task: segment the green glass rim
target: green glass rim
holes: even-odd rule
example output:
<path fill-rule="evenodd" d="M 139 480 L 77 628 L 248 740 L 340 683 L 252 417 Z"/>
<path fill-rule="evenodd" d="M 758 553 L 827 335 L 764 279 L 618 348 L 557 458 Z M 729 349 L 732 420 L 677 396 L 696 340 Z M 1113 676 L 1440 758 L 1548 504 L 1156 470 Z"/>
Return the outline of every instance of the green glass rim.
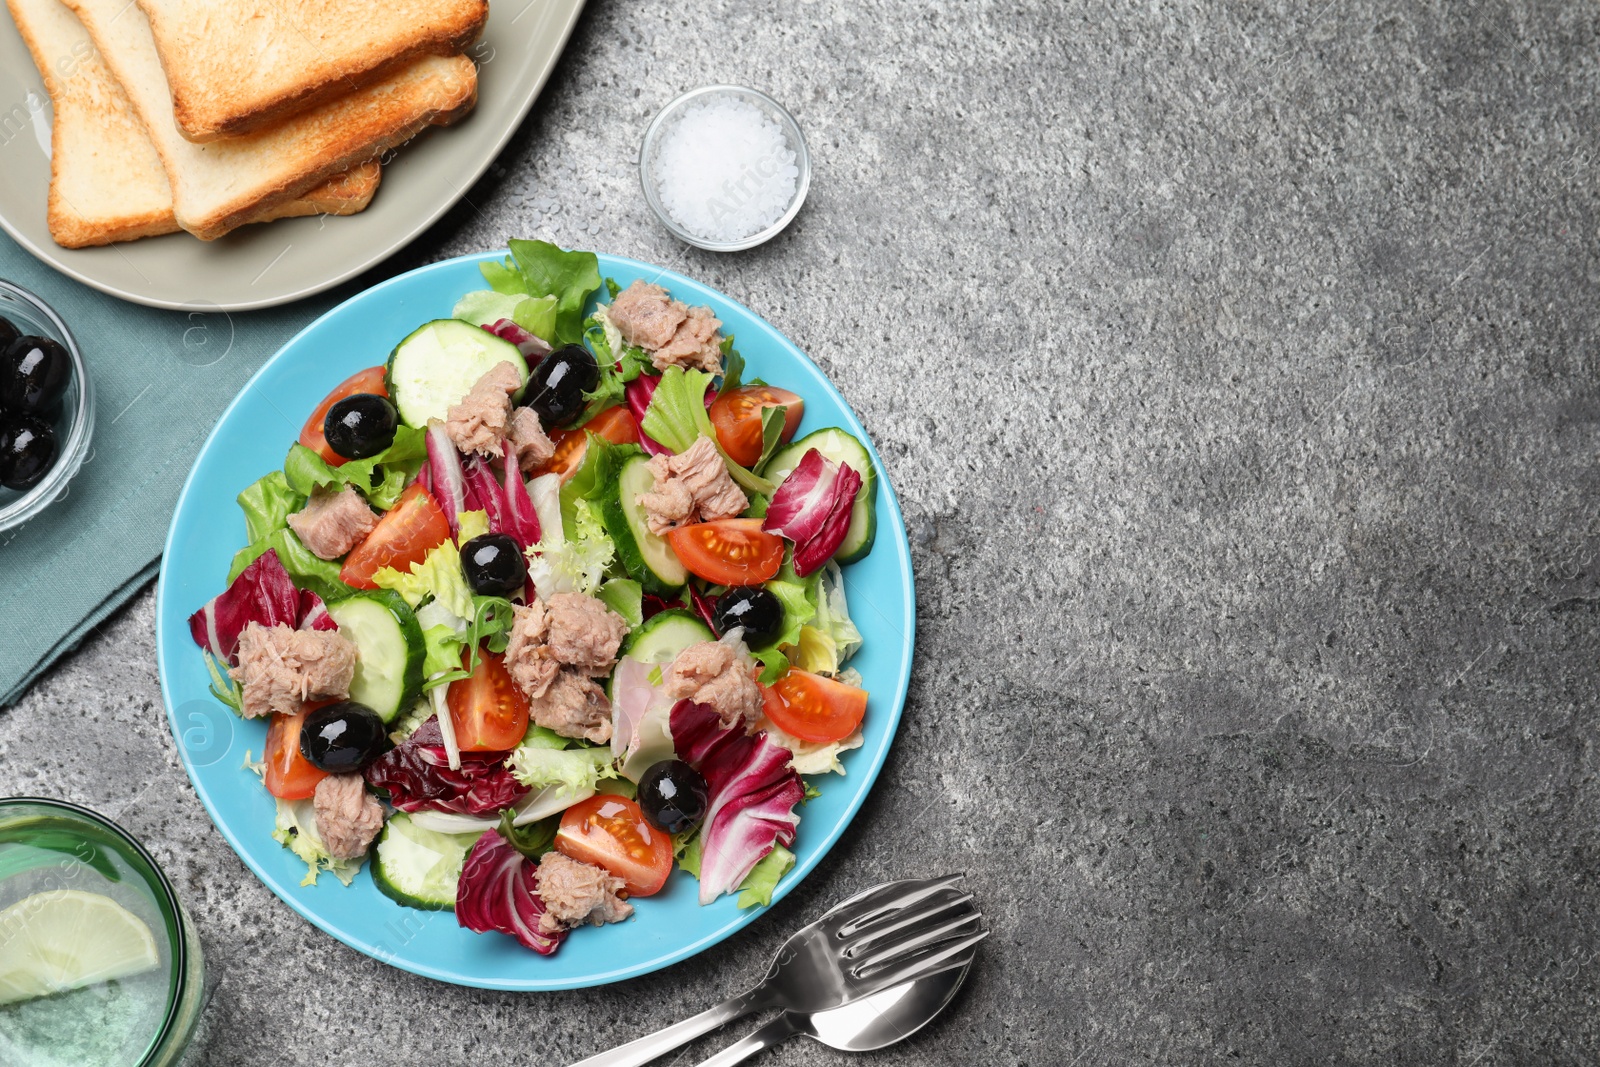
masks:
<path fill-rule="evenodd" d="M 136 1067 L 152 1063 L 165 1044 L 177 1024 L 188 981 L 188 950 L 181 905 L 171 883 L 160 866 L 144 846 L 123 828 L 104 815 L 84 806 L 55 798 L 15 796 L 0 798 L 0 820 L 10 808 L 26 806 L 50 808 L 85 820 L 105 831 L 129 850 L 143 865 L 160 891 L 160 898 L 156 902 L 168 930 L 172 980 L 169 984 L 168 1002 L 162 1023 Z"/>

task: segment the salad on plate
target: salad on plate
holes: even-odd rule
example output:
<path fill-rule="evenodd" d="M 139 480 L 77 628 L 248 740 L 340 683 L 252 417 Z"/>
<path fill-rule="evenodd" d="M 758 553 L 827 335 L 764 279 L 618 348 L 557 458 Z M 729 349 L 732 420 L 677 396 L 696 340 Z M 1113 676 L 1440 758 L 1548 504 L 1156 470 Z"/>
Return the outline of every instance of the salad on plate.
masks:
<path fill-rule="evenodd" d="M 272 836 L 307 864 L 306 886 L 327 874 L 348 886 L 366 865 L 377 888 L 402 907 L 453 911 L 462 928 L 508 935 L 539 954 L 553 954 L 572 929 L 630 919 L 639 900 L 663 891 L 675 866 L 696 877 L 700 905 L 736 893 L 739 907 L 766 905 L 789 868 L 805 801 L 860 743 L 869 697 L 848 662 L 860 646 L 841 569 L 872 550 L 876 472 L 866 446 L 838 427 L 798 435 L 805 399 L 745 374 L 744 361 L 710 307 L 689 307 L 642 279 L 623 289 L 600 275 L 596 255 L 535 241 L 512 241 L 509 258 L 481 266 L 487 287 L 460 295 L 451 318 L 424 322 L 396 344 L 386 363 L 352 374 L 311 411 L 283 463 L 238 494 L 247 532 L 222 591 L 189 619 L 216 696 L 244 718 L 266 720 L 265 750 L 241 769 L 239 788 L 265 788 L 277 802 Z"/>

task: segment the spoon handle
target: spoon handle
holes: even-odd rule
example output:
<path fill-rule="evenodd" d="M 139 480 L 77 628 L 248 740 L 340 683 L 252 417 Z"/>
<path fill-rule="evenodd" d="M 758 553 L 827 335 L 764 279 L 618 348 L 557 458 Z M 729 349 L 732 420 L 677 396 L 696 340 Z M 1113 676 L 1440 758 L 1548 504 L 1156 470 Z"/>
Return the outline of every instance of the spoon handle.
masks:
<path fill-rule="evenodd" d="M 729 1067 L 742 1062 L 758 1052 L 782 1043 L 799 1031 L 792 1014 L 785 1012 L 764 1025 L 742 1040 L 703 1061 L 698 1067 Z"/>
<path fill-rule="evenodd" d="M 701 1013 L 646 1036 L 575 1063 L 571 1067 L 639 1067 L 725 1024 L 765 1006 L 764 985 L 729 999 Z"/>

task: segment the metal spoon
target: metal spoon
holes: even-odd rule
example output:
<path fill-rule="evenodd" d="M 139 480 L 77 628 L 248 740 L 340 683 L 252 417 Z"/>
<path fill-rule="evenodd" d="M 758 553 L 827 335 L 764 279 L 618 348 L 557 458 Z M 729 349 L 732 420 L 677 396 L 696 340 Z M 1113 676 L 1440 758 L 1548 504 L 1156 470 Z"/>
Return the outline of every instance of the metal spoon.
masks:
<path fill-rule="evenodd" d="M 777 1045 L 800 1033 L 841 1051 L 863 1052 L 880 1049 L 911 1036 L 932 1021 L 947 1005 L 964 982 L 975 950 L 970 950 L 946 970 L 912 980 L 844 1006 L 809 1014 L 787 1011 L 737 1043 L 702 1062 L 698 1067 L 732 1067 L 758 1052 Z"/>

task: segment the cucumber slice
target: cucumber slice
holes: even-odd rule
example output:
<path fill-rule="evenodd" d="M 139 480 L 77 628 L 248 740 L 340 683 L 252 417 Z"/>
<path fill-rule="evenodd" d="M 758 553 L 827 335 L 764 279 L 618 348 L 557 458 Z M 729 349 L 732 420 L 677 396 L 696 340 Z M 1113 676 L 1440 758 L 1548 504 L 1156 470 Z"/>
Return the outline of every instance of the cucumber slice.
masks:
<path fill-rule="evenodd" d="M 445 834 L 418 827 L 403 811 L 391 815 L 377 844 L 372 869 L 373 882 L 380 891 L 402 905 L 424 910 L 454 910 L 458 879 L 467 855 L 481 833 Z"/>
<path fill-rule="evenodd" d="M 404 709 L 409 709 L 422 691 L 425 644 L 420 624 L 402 597 L 390 590 L 373 590 L 329 603 L 326 608 L 344 636 L 355 643 L 359 654 L 350 690 L 350 699 L 372 707 L 387 724 L 395 721 Z"/>
<path fill-rule="evenodd" d="M 840 563 L 854 562 L 870 553 L 876 534 L 875 493 L 877 475 L 869 452 L 854 436 L 839 428 L 824 428 L 786 446 L 773 455 L 763 473 L 771 482 L 781 483 L 811 448 L 816 448 L 827 460 L 848 465 L 862 475 L 862 485 L 854 503 L 850 525 L 844 539 L 834 557 Z"/>
<path fill-rule="evenodd" d="M 642 624 L 625 642 L 619 651 L 619 655 L 627 655 L 638 661 L 649 664 L 668 665 L 682 651 L 692 645 L 717 639 L 710 628 L 690 611 L 683 609 L 670 609 L 658 613 Z"/>
<path fill-rule="evenodd" d="M 617 473 L 615 486 L 605 491 L 602 513 L 608 532 L 617 546 L 619 558 L 629 575 L 640 581 L 644 591 L 662 595 L 668 594 L 687 583 L 688 572 L 665 540 L 650 531 L 644 510 L 638 503 L 638 496 L 654 489 L 654 479 L 647 456 L 637 455 L 626 461 Z"/>
<path fill-rule="evenodd" d="M 403 422 L 414 427 L 425 427 L 430 418 L 447 419 L 449 408 L 459 402 L 483 374 L 500 362 L 512 362 L 525 385 L 529 374 L 527 363 L 516 346 L 475 325 L 458 319 L 439 319 L 424 324 L 399 343 L 389 357 L 386 375 L 387 388 Z"/>
<path fill-rule="evenodd" d="M 695 644 L 716 639 L 715 635 L 698 616 L 685 609 L 669 609 L 658 613 L 647 620 L 625 640 L 619 650 L 619 656 L 626 655 L 636 660 L 664 668 L 674 660 L 681 651 Z M 614 676 L 606 682 L 608 700 L 614 698 Z"/>

